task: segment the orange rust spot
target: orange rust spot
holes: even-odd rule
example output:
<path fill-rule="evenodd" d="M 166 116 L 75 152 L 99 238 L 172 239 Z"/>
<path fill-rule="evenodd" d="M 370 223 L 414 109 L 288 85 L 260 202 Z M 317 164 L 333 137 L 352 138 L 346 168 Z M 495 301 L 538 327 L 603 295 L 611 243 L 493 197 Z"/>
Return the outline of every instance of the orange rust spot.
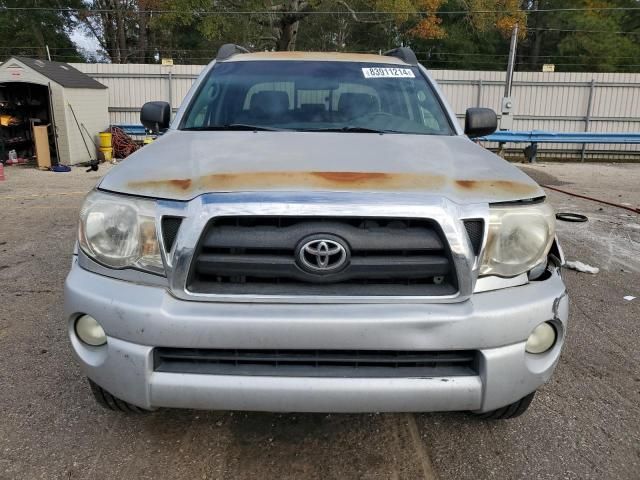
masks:
<path fill-rule="evenodd" d="M 446 183 L 446 178 L 440 175 L 370 172 L 286 172 L 258 172 L 213 174 L 191 179 L 158 180 L 129 182 L 129 187 L 148 191 L 162 190 L 205 191 L 237 191 L 290 189 L 351 190 L 388 191 L 397 190 L 422 191 L 442 189 Z"/>
<path fill-rule="evenodd" d="M 535 185 L 519 182 L 503 180 L 456 180 L 455 184 L 459 189 L 467 191 L 509 194 L 530 194 L 536 192 L 539 188 Z"/>
<path fill-rule="evenodd" d="M 128 182 L 128 186 L 137 190 L 146 190 L 146 191 L 159 189 L 164 190 L 168 189 L 171 190 L 180 190 L 187 191 L 192 187 L 193 181 L 190 179 L 169 179 L 165 180 L 136 181 Z"/>
<path fill-rule="evenodd" d="M 391 174 L 374 172 L 366 173 L 368 172 L 312 172 L 311 174 L 329 181 L 344 183 L 374 180 L 383 180 L 391 177 Z"/>
<path fill-rule="evenodd" d="M 128 186 L 133 189 L 153 193 L 160 191 L 206 192 L 280 190 L 377 191 L 410 191 L 437 192 L 452 186 L 459 191 L 461 195 L 477 193 L 500 197 L 522 196 L 535 194 L 538 190 L 537 185 L 505 180 L 470 180 L 464 179 L 452 180 L 442 175 L 411 173 L 365 172 L 315 172 L 284 171 L 280 172 L 253 172 L 212 174 L 190 179 L 173 179 L 129 182 Z"/>
<path fill-rule="evenodd" d="M 175 179 L 169 181 L 171 185 L 175 185 L 174 186 L 183 190 L 187 190 L 191 187 L 192 181 L 191 179 Z"/>
<path fill-rule="evenodd" d="M 457 179 L 456 184 L 462 188 L 467 189 L 473 189 L 476 182 L 477 181 L 469 180 L 458 180 Z"/>

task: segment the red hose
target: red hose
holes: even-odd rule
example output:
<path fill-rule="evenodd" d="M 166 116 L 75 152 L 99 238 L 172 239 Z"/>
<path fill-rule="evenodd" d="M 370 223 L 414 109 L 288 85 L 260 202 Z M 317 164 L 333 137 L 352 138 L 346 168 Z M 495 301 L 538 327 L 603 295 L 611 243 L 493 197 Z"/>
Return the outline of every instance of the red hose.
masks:
<path fill-rule="evenodd" d="M 138 149 L 139 147 L 124 131 L 118 127 L 113 126 L 111 127 L 112 139 L 112 144 L 114 157 L 122 159 L 125 158 Z"/>
<path fill-rule="evenodd" d="M 631 207 L 591 197 L 579 194 L 561 189 L 547 185 L 542 185 L 542 187 L 550 189 L 559 192 L 572 196 L 601 203 L 607 205 L 616 207 L 631 211 L 635 213 L 640 213 L 640 208 Z"/>

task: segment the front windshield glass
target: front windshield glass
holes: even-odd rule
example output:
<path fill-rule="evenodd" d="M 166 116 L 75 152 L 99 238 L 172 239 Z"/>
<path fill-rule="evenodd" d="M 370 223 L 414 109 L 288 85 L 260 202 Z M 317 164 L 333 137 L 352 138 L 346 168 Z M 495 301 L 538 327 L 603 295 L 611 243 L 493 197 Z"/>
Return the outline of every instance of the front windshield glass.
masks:
<path fill-rule="evenodd" d="M 235 61 L 217 63 L 197 92 L 188 108 L 180 128 L 184 130 L 234 130 L 247 129 L 358 132 L 376 132 L 439 135 L 453 135 L 452 129 L 440 103 L 429 84 L 417 67 L 385 64 L 350 62 L 312 61 Z"/>

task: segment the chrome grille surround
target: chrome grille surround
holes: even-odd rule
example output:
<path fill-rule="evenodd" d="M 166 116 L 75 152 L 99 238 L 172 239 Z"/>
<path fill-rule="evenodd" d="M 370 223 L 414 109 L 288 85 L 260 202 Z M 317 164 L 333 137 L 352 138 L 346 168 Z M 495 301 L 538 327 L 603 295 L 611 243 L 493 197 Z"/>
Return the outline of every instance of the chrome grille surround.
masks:
<path fill-rule="evenodd" d="M 460 205 L 440 196 L 418 194 L 318 192 L 301 193 L 283 192 L 218 193 L 199 196 L 188 202 L 160 200 L 158 204 L 158 224 L 162 216 L 175 216 L 184 217 L 179 233 L 171 252 L 163 251 L 170 293 L 178 299 L 210 302 L 313 303 L 450 303 L 463 301 L 471 297 L 477 278 L 479 262 L 486 242 L 486 237 L 479 255 L 475 254 L 463 222 L 464 219 L 483 219 L 488 226 L 489 204 Z M 322 218 L 327 217 L 420 218 L 430 220 L 438 224 L 449 246 L 453 263 L 458 279 L 458 290 L 455 294 L 435 296 L 340 296 L 226 294 L 194 293 L 186 289 L 191 266 L 201 235 L 212 218 L 231 216 L 301 216 Z"/>

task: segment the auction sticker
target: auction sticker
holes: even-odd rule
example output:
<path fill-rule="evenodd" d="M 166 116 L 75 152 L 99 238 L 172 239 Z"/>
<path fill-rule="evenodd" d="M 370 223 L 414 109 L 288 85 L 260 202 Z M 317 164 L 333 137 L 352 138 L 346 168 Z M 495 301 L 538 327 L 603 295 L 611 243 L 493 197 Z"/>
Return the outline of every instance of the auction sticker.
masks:
<path fill-rule="evenodd" d="M 366 68 L 362 68 L 363 74 L 365 78 L 415 78 L 414 72 L 410 69 L 405 68 L 385 67 L 368 67 Z"/>

